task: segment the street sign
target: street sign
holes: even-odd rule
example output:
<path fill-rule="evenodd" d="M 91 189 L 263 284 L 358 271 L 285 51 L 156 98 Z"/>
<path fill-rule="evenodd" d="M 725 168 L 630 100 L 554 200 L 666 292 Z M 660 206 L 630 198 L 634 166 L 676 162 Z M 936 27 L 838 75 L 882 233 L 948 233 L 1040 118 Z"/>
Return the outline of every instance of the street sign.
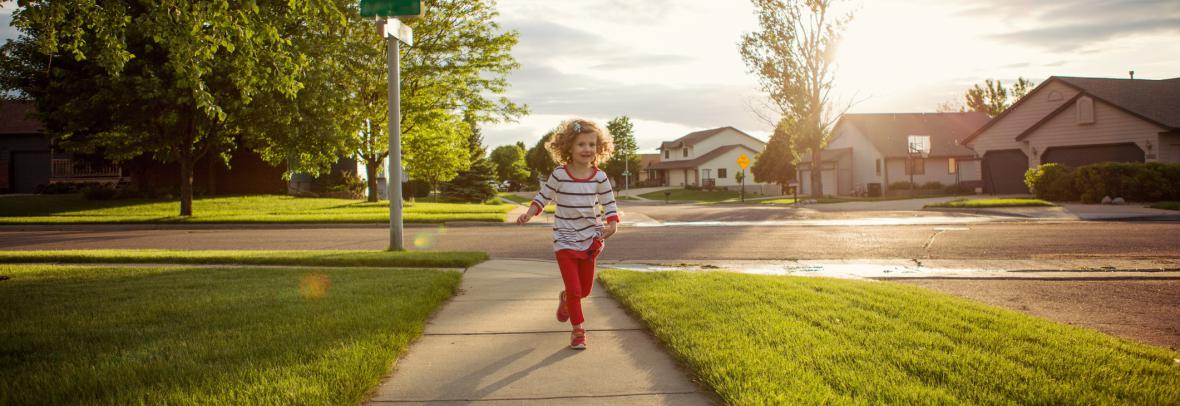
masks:
<path fill-rule="evenodd" d="M 747 168 L 749 164 L 749 159 L 747 155 L 745 154 L 741 154 L 737 160 L 738 165 L 743 169 L 743 170 Z"/>
<path fill-rule="evenodd" d="M 422 0 L 361 0 L 360 5 L 360 14 L 364 17 L 420 17 L 422 14 Z"/>
<path fill-rule="evenodd" d="M 413 46 L 413 33 L 411 28 L 395 18 L 388 18 L 384 23 L 384 34 L 386 38 L 394 38 L 409 46 Z"/>
<path fill-rule="evenodd" d="M 630 176 L 631 174 L 632 173 L 628 171 L 624 171 L 622 174 L 622 176 Z"/>

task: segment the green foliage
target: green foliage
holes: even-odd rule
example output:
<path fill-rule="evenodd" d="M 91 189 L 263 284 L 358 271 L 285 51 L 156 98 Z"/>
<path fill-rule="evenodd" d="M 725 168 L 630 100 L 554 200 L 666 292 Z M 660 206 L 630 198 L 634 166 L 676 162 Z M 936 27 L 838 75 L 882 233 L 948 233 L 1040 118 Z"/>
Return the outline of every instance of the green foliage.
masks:
<path fill-rule="evenodd" d="M 625 182 L 623 174 L 625 170 L 630 170 L 633 185 L 637 177 L 637 173 L 642 170 L 640 157 L 637 153 L 637 145 L 632 122 L 628 116 L 619 116 L 608 121 L 606 127 L 613 137 L 614 149 L 610 158 L 598 166 L 621 188 Z"/>
<path fill-rule="evenodd" d="M 495 167 L 485 156 L 486 150 L 482 143 L 482 135 L 476 124 L 469 121 L 472 129 L 468 139 L 468 150 L 471 161 L 469 167 L 443 186 L 440 194 L 447 200 L 457 202 L 483 202 L 493 198 L 496 193 L 495 186 Z"/>
<path fill-rule="evenodd" d="M 489 159 L 494 164 L 498 183 L 505 184 L 508 191 L 517 191 L 524 190 L 530 183 L 530 172 L 525 157 L 527 152 L 522 143 L 519 142 L 515 144 L 499 146 L 492 151 Z"/>
<path fill-rule="evenodd" d="M 1085 203 L 1097 203 L 1107 196 L 1114 198 L 1121 197 L 1127 200 L 1144 202 L 1180 199 L 1180 164 L 1107 162 L 1082 166 L 1072 169 L 1055 164 L 1044 164 L 1026 172 L 1025 182 L 1040 198 L 1061 201 L 1081 201 Z"/>
<path fill-rule="evenodd" d="M 796 174 L 794 162 L 796 158 L 792 155 L 790 124 L 789 120 L 781 120 L 771 137 L 765 149 L 756 155 L 753 164 L 749 167 L 755 182 L 768 183 L 775 183 L 783 185 L 795 180 Z"/>
<path fill-rule="evenodd" d="M 539 187 L 540 182 L 544 180 L 558 165 L 552 158 L 545 146 L 553 134 L 551 131 L 542 136 L 534 146 L 527 151 L 525 159 L 528 167 L 531 173 L 532 181 L 528 184 L 530 189 L 535 187 Z"/>
<path fill-rule="evenodd" d="M 924 205 L 924 207 L 933 208 L 989 208 L 1012 207 L 1027 207 L 1050 206 L 1055 206 L 1054 204 L 1040 199 L 959 199 L 951 201 Z"/>
<path fill-rule="evenodd" d="M 1056 163 L 1048 163 L 1026 170 L 1024 183 L 1038 198 L 1055 201 L 1063 201 L 1078 200 L 1079 194 L 1074 184 L 1073 169 Z"/>
<path fill-rule="evenodd" d="M 293 251 L 256 250 L 242 251 L 212 250 L 179 250 L 137 249 L 133 250 L 52 250 L 30 251 L 0 251 L 0 263 L 123 263 L 249 265 L 329 266 L 334 267 L 435 267 L 448 268 L 469 267 L 488 260 L 487 254 L 482 252 L 392 251 L 345 250 L 303 250 Z"/>
<path fill-rule="evenodd" d="M 1033 82 L 1021 77 L 1016 80 L 1010 89 L 1005 88 L 1000 80 L 986 79 L 982 87 L 978 84 L 967 90 L 964 96 L 967 110 L 986 113 L 992 117 L 996 117 L 1013 104 L 1028 93 L 1035 86 Z"/>
<path fill-rule="evenodd" d="M 467 124 L 452 114 L 440 113 L 435 116 L 436 121 L 419 123 L 415 131 L 404 134 L 402 139 L 405 170 L 410 177 L 424 180 L 432 185 L 432 189 L 437 190 L 440 183 L 451 180 L 470 165 L 470 152 L 467 147 L 466 135 L 471 131 Z"/>
<path fill-rule="evenodd" d="M 912 183 L 908 181 L 900 181 L 894 182 L 889 184 L 889 190 L 910 190 L 914 188 Z"/>

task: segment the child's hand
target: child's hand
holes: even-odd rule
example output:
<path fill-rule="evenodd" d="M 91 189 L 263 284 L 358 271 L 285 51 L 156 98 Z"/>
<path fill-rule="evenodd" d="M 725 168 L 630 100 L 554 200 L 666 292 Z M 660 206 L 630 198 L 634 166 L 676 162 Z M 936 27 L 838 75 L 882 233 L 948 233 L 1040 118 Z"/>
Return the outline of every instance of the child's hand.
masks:
<path fill-rule="evenodd" d="M 529 210 L 529 211 L 520 215 L 516 220 L 516 224 L 518 224 L 522 225 L 526 223 L 533 217 L 532 212 L 532 210 Z"/>
<path fill-rule="evenodd" d="M 600 240 L 605 240 L 611 236 L 616 232 L 617 228 L 617 222 L 609 222 L 604 228 L 599 238 Z"/>

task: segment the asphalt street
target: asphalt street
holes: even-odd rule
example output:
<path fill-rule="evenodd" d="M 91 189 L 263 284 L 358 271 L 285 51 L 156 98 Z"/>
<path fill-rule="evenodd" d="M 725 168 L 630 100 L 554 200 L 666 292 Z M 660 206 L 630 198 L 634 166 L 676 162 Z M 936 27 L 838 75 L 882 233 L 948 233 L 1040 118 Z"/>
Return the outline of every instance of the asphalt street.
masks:
<path fill-rule="evenodd" d="M 1031 222 L 940 225 L 848 226 L 707 226 L 623 227 L 608 241 L 603 260 L 742 260 L 905 258 L 960 259 L 1034 259 L 1104 257 L 1137 258 L 1180 258 L 1180 222 L 1074 222 Z M 385 249 L 388 243 L 388 229 L 377 225 L 348 227 L 300 226 L 272 227 L 211 226 L 0 226 L 0 249 L 14 250 L 126 248 L 185 249 L 267 249 L 274 250 Z M 405 245 L 412 250 L 482 250 L 494 257 L 552 259 L 550 225 L 537 223 L 524 226 L 498 225 L 452 227 L 406 227 Z"/>

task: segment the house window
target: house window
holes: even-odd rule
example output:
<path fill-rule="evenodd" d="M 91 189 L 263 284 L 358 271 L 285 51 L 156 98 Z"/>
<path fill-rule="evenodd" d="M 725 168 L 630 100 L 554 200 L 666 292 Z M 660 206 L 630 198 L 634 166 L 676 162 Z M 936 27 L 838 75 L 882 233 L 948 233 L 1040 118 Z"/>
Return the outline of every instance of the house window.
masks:
<path fill-rule="evenodd" d="M 718 178 L 727 178 L 727 168 L 718 168 L 717 172 L 718 174 Z"/>
<path fill-rule="evenodd" d="M 955 158 L 948 158 L 948 174 L 956 174 L 957 172 L 957 163 Z"/>
<path fill-rule="evenodd" d="M 876 176 L 881 176 L 882 172 L 882 163 L 880 159 L 875 160 L 875 166 Z"/>
<path fill-rule="evenodd" d="M 1093 104 L 1093 100 L 1088 97 L 1081 97 L 1076 101 L 1077 115 L 1077 124 L 1093 124 L 1095 121 Z"/>
<path fill-rule="evenodd" d="M 666 159 L 670 158 L 670 151 L 666 149 L 664 151 L 664 158 Z"/>
<path fill-rule="evenodd" d="M 906 175 L 925 175 L 925 159 L 919 158 L 915 158 L 907 160 Z"/>
<path fill-rule="evenodd" d="M 688 152 L 687 147 L 682 149 L 682 156 L 684 157 L 688 157 Z"/>

